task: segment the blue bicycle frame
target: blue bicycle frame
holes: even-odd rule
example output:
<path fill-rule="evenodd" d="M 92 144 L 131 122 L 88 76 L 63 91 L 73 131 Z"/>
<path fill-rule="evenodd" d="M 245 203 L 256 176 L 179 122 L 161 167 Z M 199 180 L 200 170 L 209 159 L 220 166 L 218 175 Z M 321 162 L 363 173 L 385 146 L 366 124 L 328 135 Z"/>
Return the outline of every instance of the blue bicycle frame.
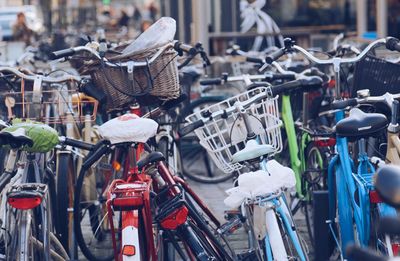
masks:
<path fill-rule="evenodd" d="M 301 261 L 307 261 L 305 254 L 303 250 L 292 219 L 289 219 L 291 216 L 285 196 L 283 193 L 277 198 L 272 199 L 272 202 L 276 211 L 281 219 L 288 236 L 293 244 L 294 247 Z M 268 234 L 265 239 L 265 252 L 267 256 L 267 260 L 273 260 L 271 247 L 269 241 Z M 260 165 L 262 170 L 267 171 L 266 164 L 266 160 L 263 160 Z"/>
<path fill-rule="evenodd" d="M 367 154 L 362 149 L 358 156 L 358 162 L 357 173 L 354 172 L 355 168 L 348 150 L 347 138 L 341 137 L 337 137 L 337 145 L 336 143 L 337 154 L 331 161 L 328 167 L 329 206 L 330 223 L 333 225 L 337 214 L 341 242 L 339 247 L 342 254 L 347 245 L 357 242 L 364 246 L 368 246 L 370 237 L 371 217 L 370 199 L 369 194 L 373 189 L 372 179 L 376 169 L 370 162 Z M 396 210 L 383 203 L 378 203 L 379 216 L 396 215 Z M 344 112 L 340 111 L 336 113 L 336 123 L 344 118 Z M 357 236 L 355 239 L 354 226 L 357 230 Z M 359 146 L 365 146 L 364 143 Z"/>

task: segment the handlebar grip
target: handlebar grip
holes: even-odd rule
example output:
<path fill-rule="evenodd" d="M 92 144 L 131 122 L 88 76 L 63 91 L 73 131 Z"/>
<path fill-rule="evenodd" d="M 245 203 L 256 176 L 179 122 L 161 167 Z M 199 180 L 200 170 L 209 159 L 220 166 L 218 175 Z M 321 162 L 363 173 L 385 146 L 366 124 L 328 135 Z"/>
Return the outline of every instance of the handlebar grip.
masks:
<path fill-rule="evenodd" d="M 354 98 L 351 99 L 339 101 L 336 101 L 332 103 L 330 107 L 332 110 L 341 109 L 345 109 L 347 107 L 352 106 L 356 106 L 358 103 L 356 99 Z"/>
<path fill-rule="evenodd" d="M 82 165 L 82 168 L 89 168 L 94 163 L 110 149 L 109 147 L 110 143 L 110 142 L 106 140 L 103 140 L 94 145 L 93 149 L 86 157 Z"/>
<path fill-rule="evenodd" d="M 187 44 L 182 43 L 180 42 L 176 42 L 174 46 L 174 49 L 179 53 L 185 52 L 186 53 L 190 55 L 195 55 L 197 52 L 196 48 L 193 47 Z"/>
<path fill-rule="evenodd" d="M 282 48 L 278 50 L 268 55 L 267 55 L 265 59 L 266 63 L 270 64 L 275 61 L 277 60 L 286 53 L 285 49 L 283 48 Z"/>
<path fill-rule="evenodd" d="M 382 256 L 380 256 L 376 253 L 366 248 L 362 248 L 354 245 L 350 245 L 352 246 L 347 247 L 346 252 L 347 256 L 350 260 L 357 261 L 388 261 L 388 259 Z"/>
<path fill-rule="evenodd" d="M 260 64 L 262 64 L 260 65 L 264 64 L 264 61 L 262 59 L 254 57 L 246 57 L 246 61 L 249 62 Z"/>
<path fill-rule="evenodd" d="M 80 90 L 87 95 L 92 97 L 98 101 L 101 105 L 104 105 L 107 101 L 107 97 L 105 93 L 103 91 L 96 87 L 94 83 L 90 81 L 89 81 L 85 83 L 80 87 Z"/>
<path fill-rule="evenodd" d="M 200 80 L 200 84 L 203 85 L 218 85 L 222 84 L 222 79 L 220 78 L 211 78 L 209 79 L 204 79 Z"/>
<path fill-rule="evenodd" d="M 278 80 L 287 80 L 291 81 L 296 79 L 296 78 L 295 74 L 273 74 L 271 78 L 270 79 L 271 81 Z"/>
<path fill-rule="evenodd" d="M 185 94 L 181 94 L 177 99 L 170 100 L 165 102 L 161 107 L 165 110 L 169 110 L 175 107 L 187 99 L 189 97 Z"/>
<path fill-rule="evenodd" d="M 67 48 L 69 49 L 65 49 L 53 52 L 50 53 L 49 58 L 53 60 L 62 58 L 74 55 L 75 53 L 75 52 L 74 48 Z"/>
<path fill-rule="evenodd" d="M 197 129 L 205 125 L 204 124 L 204 123 L 201 119 L 197 121 L 185 126 L 178 131 L 179 136 L 182 137 L 183 137 Z"/>
<path fill-rule="evenodd" d="M 399 39 L 393 37 L 390 37 L 386 38 L 386 47 L 387 49 L 392 51 L 396 51 L 400 52 L 400 43 Z"/>
<path fill-rule="evenodd" d="M 395 100 L 394 100 L 392 104 L 392 113 L 391 124 L 396 125 L 397 123 L 399 109 L 400 105 L 399 101 Z"/>
<path fill-rule="evenodd" d="M 70 145 L 70 146 L 85 150 L 91 151 L 94 147 L 95 145 L 81 141 L 69 138 L 65 138 L 64 142 L 62 142 L 66 145 Z"/>
<path fill-rule="evenodd" d="M 387 234 L 391 236 L 399 236 L 400 234 L 400 219 L 397 217 L 392 217 L 386 216 L 388 217 L 382 217 L 379 222 L 378 227 L 378 232 L 382 234 Z"/>

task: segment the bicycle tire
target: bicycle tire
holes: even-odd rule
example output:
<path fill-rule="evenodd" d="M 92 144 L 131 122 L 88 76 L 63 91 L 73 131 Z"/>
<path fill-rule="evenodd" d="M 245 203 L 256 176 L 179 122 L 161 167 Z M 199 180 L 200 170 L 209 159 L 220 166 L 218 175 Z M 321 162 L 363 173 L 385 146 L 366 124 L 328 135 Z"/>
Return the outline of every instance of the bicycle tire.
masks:
<path fill-rule="evenodd" d="M 195 256 L 197 261 L 198 261 L 218 260 L 216 259 L 212 259 L 216 257 L 214 257 L 210 256 L 205 248 L 202 243 L 192 226 L 192 222 L 186 222 L 177 228 L 177 234 L 181 241 L 188 246 L 193 255 Z"/>
<path fill-rule="evenodd" d="M 72 236 L 73 220 L 67 210 L 73 208 L 73 202 L 75 178 L 75 174 L 73 160 L 71 154 L 65 153 L 60 153 L 58 158 L 56 174 L 57 200 L 57 224 L 56 231 L 60 238 L 60 241 L 68 253 L 72 246 Z"/>
<path fill-rule="evenodd" d="M 216 184 L 231 179 L 234 175 L 234 173 L 223 173 L 222 171 L 218 170 L 215 164 L 209 156 L 206 149 L 203 148 L 199 143 L 198 138 L 194 135 L 189 135 L 180 139 L 180 144 L 179 149 L 182 156 L 182 171 L 184 176 L 190 179 L 201 183 L 212 184 Z M 218 96 L 211 96 L 209 97 L 203 97 L 190 103 L 189 107 L 184 111 L 183 115 L 187 115 L 191 114 L 196 111 L 219 102 L 223 101 L 226 98 Z M 197 161 L 196 165 L 194 160 L 200 161 L 205 166 L 199 167 L 196 171 L 188 169 L 187 165 L 188 166 L 199 165 Z M 206 169 L 205 174 L 203 171 L 198 174 L 195 173 L 198 169 L 202 170 Z"/>
<path fill-rule="evenodd" d="M 87 168 L 82 167 L 79 174 L 75 187 L 74 199 L 74 210 L 73 214 L 75 238 L 77 242 L 79 247 L 84 255 L 88 260 L 104 261 L 108 261 L 114 259 L 114 253 L 111 241 L 104 245 L 111 248 L 105 249 L 96 248 L 94 249 L 90 249 L 87 244 L 85 240 L 84 231 L 82 230 L 81 223 L 84 218 L 85 220 L 85 210 L 83 213 L 84 215 L 82 216 L 82 209 L 80 200 L 83 193 L 82 192 L 86 173 L 90 170 L 91 166 L 85 167 Z M 108 239 L 103 235 L 99 238 L 94 235 L 90 235 L 91 239 L 101 242 Z M 91 205 L 89 207 L 100 202 L 92 202 L 94 203 L 86 202 L 82 202 L 85 207 L 89 204 Z M 92 221 L 91 216 L 88 217 L 91 226 L 90 231 L 91 229 L 93 233 Z M 102 251 L 97 253 L 93 253 L 98 250 Z M 88 215 L 92 215 L 90 211 Z M 107 223 L 108 221 L 106 218 L 105 220 Z M 97 228 L 102 229 L 101 226 Z M 98 174 L 96 173 L 92 173 L 92 174 Z"/>
<path fill-rule="evenodd" d="M 0 173 L 4 173 L 3 172 L 5 165 L 5 161 L 7 157 L 8 151 L 6 148 L 1 147 L 0 150 Z"/>
<path fill-rule="evenodd" d="M 316 146 L 312 140 L 307 145 L 305 149 L 306 171 L 303 176 L 304 181 L 303 185 L 307 186 L 307 193 L 309 197 L 303 204 L 303 208 L 308 234 L 311 242 L 314 245 L 313 217 L 313 209 L 312 211 L 313 201 L 312 196 L 314 190 L 320 190 L 326 188 L 326 173 L 328 158 L 326 154 L 327 150 L 323 148 Z M 315 174 L 319 176 L 315 178 Z"/>
<path fill-rule="evenodd" d="M 224 236 L 219 234 L 210 224 L 212 223 L 205 218 L 206 214 L 199 213 L 200 210 L 199 205 L 197 208 L 194 204 L 194 200 L 186 192 L 186 201 L 188 205 L 189 209 L 189 214 L 200 230 L 204 234 L 205 240 L 205 244 L 211 244 L 210 249 L 216 249 L 218 255 L 225 260 L 233 260 L 233 259 L 228 252 L 231 252 L 232 255 L 234 255 L 232 248 L 229 247 L 228 241 Z M 224 247 L 221 241 L 225 243 L 228 250 Z"/>

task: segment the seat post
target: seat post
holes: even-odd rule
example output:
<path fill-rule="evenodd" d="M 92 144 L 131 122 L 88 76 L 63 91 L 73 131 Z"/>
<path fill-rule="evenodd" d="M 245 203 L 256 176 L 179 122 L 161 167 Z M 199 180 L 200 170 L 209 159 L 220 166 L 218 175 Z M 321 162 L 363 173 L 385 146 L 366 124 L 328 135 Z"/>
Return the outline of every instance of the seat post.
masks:
<path fill-rule="evenodd" d="M 359 139 L 358 143 L 359 151 L 359 155 L 366 155 L 366 145 L 365 138 L 360 138 L 362 139 Z"/>

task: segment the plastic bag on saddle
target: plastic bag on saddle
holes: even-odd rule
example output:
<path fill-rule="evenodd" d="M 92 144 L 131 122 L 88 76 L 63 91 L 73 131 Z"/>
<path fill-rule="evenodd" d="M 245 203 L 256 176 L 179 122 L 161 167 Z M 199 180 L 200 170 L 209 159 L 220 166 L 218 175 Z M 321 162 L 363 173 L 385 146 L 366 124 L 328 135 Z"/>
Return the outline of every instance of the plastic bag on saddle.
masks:
<path fill-rule="evenodd" d="M 110 120 L 98 127 L 98 131 L 102 137 L 108 140 L 113 144 L 121 143 L 126 142 L 147 142 L 147 140 L 156 135 L 158 127 L 158 123 L 151 119 L 141 118 L 135 114 L 128 113 L 123 115 L 116 118 Z"/>
<path fill-rule="evenodd" d="M 292 169 L 282 165 L 275 160 L 271 160 L 266 163 L 267 171 L 259 170 L 258 171 L 241 174 L 238 179 L 238 186 L 230 189 L 225 192 L 229 195 L 224 201 L 224 202 L 228 207 L 235 208 L 239 207 L 245 199 L 254 199 L 259 196 L 270 194 L 278 191 L 282 188 L 293 188 L 296 184 L 295 175 Z"/>
<path fill-rule="evenodd" d="M 122 56 L 130 56 L 134 54 L 143 52 L 163 46 L 172 41 L 173 41 L 176 31 L 176 22 L 173 18 L 169 17 L 162 17 L 152 25 L 135 40 L 122 51 Z"/>

